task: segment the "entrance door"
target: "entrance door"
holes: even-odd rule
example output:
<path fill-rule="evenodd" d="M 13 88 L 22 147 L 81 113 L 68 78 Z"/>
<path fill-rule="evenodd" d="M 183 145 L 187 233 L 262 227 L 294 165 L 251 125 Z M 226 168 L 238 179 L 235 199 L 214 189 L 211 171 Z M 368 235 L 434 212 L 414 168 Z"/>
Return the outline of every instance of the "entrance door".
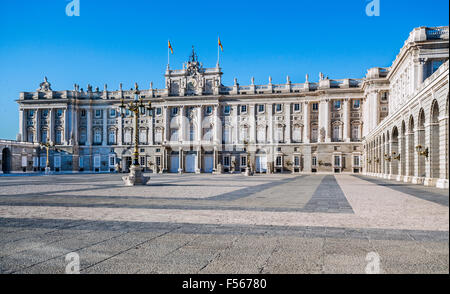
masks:
<path fill-rule="evenodd" d="M 207 173 L 212 173 L 213 169 L 213 156 L 211 155 L 205 155 L 204 158 L 204 172 Z"/>
<path fill-rule="evenodd" d="M 131 167 L 132 163 L 132 158 L 130 157 L 125 157 L 125 165 L 123 169 L 123 171 L 128 172 L 129 172 L 129 168 Z"/>
<path fill-rule="evenodd" d="M 186 160 L 186 167 L 185 169 L 187 173 L 194 173 L 195 171 L 195 167 L 196 155 L 194 154 L 187 154 L 185 158 Z"/>
<path fill-rule="evenodd" d="M 179 156 L 177 155 L 171 155 L 170 158 L 170 172 L 173 173 L 178 173 L 179 165 Z"/>
<path fill-rule="evenodd" d="M 261 173 L 263 173 L 267 171 L 267 158 L 264 154 L 263 156 L 256 156 L 255 159 L 255 166 L 256 172 Z"/>
<path fill-rule="evenodd" d="M 10 148 L 4 148 L 2 152 L 2 170 L 5 174 L 10 172 L 11 170 L 11 153 L 9 149 Z"/>

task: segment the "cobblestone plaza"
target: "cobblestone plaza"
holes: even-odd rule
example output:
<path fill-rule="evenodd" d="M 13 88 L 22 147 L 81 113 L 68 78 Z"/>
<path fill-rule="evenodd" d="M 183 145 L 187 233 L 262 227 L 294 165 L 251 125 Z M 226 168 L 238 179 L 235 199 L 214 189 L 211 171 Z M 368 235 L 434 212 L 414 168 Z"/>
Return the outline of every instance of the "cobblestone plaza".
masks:
<path fill-rule="evenodd" d="M 367 273 L 368 253 L 375 253 L 379 258 L 380 273 L 449 273 L 449 203 L 448 190 L 397 182 L 358 175 L 336 175 L 326 174 L 304 175 L 279 174 L 245 177 L 240 174 L 211 175 L 207 174 L 154 174 L 146 186 L 124 187 L 119 174 L 76 174 L 43 176 L 4 176 L 0 178 L 0 273 L 65 273 L 67 253 L 76 252 L 79 256 L 81 273 L 349 273 Z"/>

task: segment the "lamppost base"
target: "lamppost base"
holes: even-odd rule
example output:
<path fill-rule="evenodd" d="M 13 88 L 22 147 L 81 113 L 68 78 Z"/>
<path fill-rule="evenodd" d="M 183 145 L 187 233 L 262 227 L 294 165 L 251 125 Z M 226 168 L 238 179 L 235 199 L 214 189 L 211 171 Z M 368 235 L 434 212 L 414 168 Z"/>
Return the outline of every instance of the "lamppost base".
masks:
<path fill-rule="evenodd" d="M 123 176 L 122 179 L 123 180 L 125 185 L 127 186 L 144 185 L 150 180 L 150 177 L 143 176 L 142 170 L 143 169 L 139 166 L 132 165 L 130 168 L 130 172 L 128 176 Z"/>
<path fill-rule="evenodd" d="M 44 173 L 46 175 L 50 175 L 51 173 L 50 167 L 46 167 Z"/>

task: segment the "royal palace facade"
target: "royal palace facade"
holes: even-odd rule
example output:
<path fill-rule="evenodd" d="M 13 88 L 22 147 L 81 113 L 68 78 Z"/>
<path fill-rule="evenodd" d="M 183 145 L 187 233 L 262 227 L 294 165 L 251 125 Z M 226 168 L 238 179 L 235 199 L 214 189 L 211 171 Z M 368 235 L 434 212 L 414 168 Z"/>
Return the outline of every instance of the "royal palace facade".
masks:
<path fill-rule="evenodd" d="M 413 30 L 391 66 L 386 68 L 370 68 L 363 79 L 331 79 L 320 73 L 318 82 L 310 82 L 308 75 L 303 83 L 293 83 L 288 76 L 284 84 L 273 84 L 270 76 L 267 84 L 257 85 L 252 77 L 249 85 L 241 86 L 235 78 L 231 86 L 222 85 L 222 67 L 204 68 L 194 51 L 180 70 L 165 68 L 165 89 L 154 89 L 151 82 L 149 89 L 139 89 L 138 95 L 147 105 L 151 101 L 151 109 L 141 112 L 136 129 L 132 111 L 120 115 L 119 105 L 135 99 L 136 89 L 124 90 L 120 84 L 118 90 L 110 91 L 105 84 L 102 90 L 88 85 L 85 90 L 75 84 L 73 90 L 54 91 L 46 77 L 35 92 L 22 92 L 18 100 L 20 125 L 17 142 L 0 141 L 3 170 L 41 171 L 45 166 L 47 152 L 39 147 L 39 143 L 52 142 L 55 146 L 50 152 L 50 166 L 53 171 L 97 172 L 126 171 L 131 163 L 133 139 L 136 131 L 139 139 L 140 163 L 148 172 L 199 173 L 215 173 L 242 172 L 248 165 L 255 173 L 360 173 L 403 181 L 448 188 L 448 64 L 449 50 L 448 27 L 421 27 Z"/>

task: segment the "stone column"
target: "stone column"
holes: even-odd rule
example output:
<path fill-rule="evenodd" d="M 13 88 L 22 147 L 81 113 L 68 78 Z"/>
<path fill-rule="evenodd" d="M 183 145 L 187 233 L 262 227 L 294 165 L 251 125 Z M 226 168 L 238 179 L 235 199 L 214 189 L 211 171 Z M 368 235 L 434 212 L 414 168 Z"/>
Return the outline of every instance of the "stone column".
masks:
<path fill-rule="evenodd" d="M 203 109 L 201 105 L 197 107 L 197 129 L 196 131 L 197 139 L 196 139 L 199 145 L 201 144 L 202 138 L 202 127 L 203 113 Z"/>
<path fill-rule="evenodd" d="M 41 125 L 40 119 L 41 113 L 40 109 L 35 109 L 35 119 L 34 117 L 35 131 L 34 142 L 36 143 L 41 142 L 41 128 L 40 123 Z"/>
<path fill-rule="evenodd" d="M 49 110 L 49 121 L 48 125 L 49 135 L 49 143 L 54 142 L 55 138 L 54 136 L 55 124 L 55 119 L 54 114 L 55 110 L 52 108 L 50 109 Z"/>
<path fill-rule="evenodd" d="M 255 113 L 255 109 L 256 105 L 255 104 L 251 104 L 250 106 L 249 104 L 249 144 L 254 144 L 256 141 L 256 126 Z"/>
<path fill-rule="evenodd" d="M 66 108 L 64 110 L 64 143 L 65 145 L 69 145 L 70 138 L 69 121 L 69 110 L 67 105 Z"/>
<path fill-rule="evenodd" d="M 232 140 L 233 144 L 237 144 L 239 140 L 239 135 L 238 116 L 238 105 L 233 105 L 232 108 Z"/>
<path fill-rule="evenodd" d="M 148 139 L 149 145 L 154 145 L 154 130 L 153 117 L 149 117 L 149 128 Z"/>
<path fill-rule="evenodd" d="M 74 145 L 78 145 L 79 136 L 78 133 L 78 127 L 79 121 L 78 110 L 78 106 L 74 106 L 73 108 L 72 117 L 73 125 L 72 123 L 73 136 L 73 140 L 72 144 Z"/>
<path fill-rule="evenodd" d="M 448 114 L 444 115 L 446 116 L 441 116 L 437 119 L 439 119 L 439 153 L 440 157 L 439 162 L 439 178 L 436 184 L 437 188 L 444 188 L 449 189 L 449 162 L 448 157 L 449 159 L 448 148 L 449 144 L 448 140 L 449 136 L 448 131 Z"/>
<path fill-rule="evenodd" d="M 310 143 L 310 105 L 309 101 L 305 101 L 303 111 L 303 120 L 304 124 L 303 135 L 303 143 L 307 143 L 306 144 Z"/>
<path fill-rule="evenodd" d="M 23 109 L 19 109 L 19 129 L 20 141 L 25 142 L 29 138 L 25 138 L 26 134 L 26 113 L 27 111 Z"/>
<path fill-rule="evenodd" d="M 327 99 L 319 102 L 319 125 L 318 136 L 319 142 L 330 142 L 331 140 L 330 133 L 329 128 L 330 130 L 329 113 L 330 115 L 329 106 L 329 99 Z M 322 136 L 321 134 L 322 130 L 325 130 L 325 140 L 322 140 Z"/>
<path fill-rule="evenodd" d="M 163 141 L 169 142 L 170 140 L 170 123 L 169 108 L 166 106 L 164 106 L 163 109 L 164 127 Z"/>
<path fill-rule="evenodd" d="M 425 147 L 428 147 L 429 151 L 429 153 L 428 157 L 425 161 L 425 174 L 424 185 L 427 186 L 434 186 L 435 184 L 432 174 L 432 170 L 433 166 L 432 164 L 431 153 L 433 152 L 431 139 L 432 133 L 432 127 L 433 123 L 430 122 L 432 121 L 429 121 L 425 123 Z"/>
<path fill-rule="evenodd" d="M 107 137 L 107 109 L 103 109 L 102 111 L 103 117 L 103 122 L 102 139 L 102 146 L 106 146 L 108 144 Z"/>
<path fill-rule="evenodd" d="M 123 143 L 123 119 L 121 115 L 119 115 L 118 121 L 119 125 L 118 128 L 117 141 L 117 145 L 121 146 Z M 162 158 L 161 160 L 163 160 Z"/>
<path fill-rule="evenodd" d="M 222 125 L 220 120 L 219 111 L 219 106 L 215 104 L 214 109 L 214 144 L 217 145 L 221 145 L 222 141 Z"/>
<path fill-rule="evenodd" d="M 344 99 L 343 104 L 343 138 L 344 142 L 350 142 L 350 137 L 349 133 L 350 125 L 350 114 L 349 103 L 349 99 Z"/>
<path fill-rule="evenodd" d="M 180 146 L 179 151 L 179 166 L 178 171 L 179 173 L 183 173 L 183 162 L 184 160 L 183 161 L 184 154 L 182 153 L 184 153 L 182 148 Z"/>
<path fill-rule="evenodd" d="M 201 148 L 202 147 L 198 146 L 196 152 L 197 154 L 195 162 L 195 173 L 198 174 L 201 172 L 201 163 L 200 159 L 201 153 Z"/>
<path fill-rule="evenodd" d="M 269 115 L 268 130 L 267 139 L 267 143 L 268 141 L 271 145 L 273 142 L 273 104 L 267 104 L 267 111 Z M 269 158 L 266 159 L 269 161 Z"/>
<path fill-rule="evenodd" d="M 285 106 L 285 121 L 286 125 L 285 132 L 286 143 L 289 144 L 291 143 L 291 107 L 290 103 L 286 103 Z"/>
<path fill-rule="evenodd" d="M 87 136 L 86 141 L 86 145 L 88 146 L 92 145 L 92 110 L 89 108 L 86 109 L 87 123 L 87 130 L 86 134 Z"/>

